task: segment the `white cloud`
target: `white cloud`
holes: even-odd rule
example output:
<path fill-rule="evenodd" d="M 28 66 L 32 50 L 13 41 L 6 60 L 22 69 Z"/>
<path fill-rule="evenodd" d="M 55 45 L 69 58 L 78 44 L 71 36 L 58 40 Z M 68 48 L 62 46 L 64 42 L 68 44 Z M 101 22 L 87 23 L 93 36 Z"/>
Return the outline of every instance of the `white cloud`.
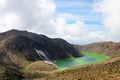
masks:
<path fill-rule="evenodd" d="M 86 36 L 88 33 L 84 23 L 80 20 L 76 20 L 75 18 L 72 19 L 76 21 L 75 22 L 70 24 L 67 23 L 67 20 L 70 18 L 63 16 L 58 16 L 56 19 L 55 24 L 56 28 L 55 26 L 56 35 L 69 41 L 69 42 L 76 43 L 80 43 L 80 39 L 84 37 L 82 36 Z"/>
<path fill-rule="evenodd" d="M 23 24 L 20 19 L 20 17 L 13 13 L 9 13 L 7 14 L 6 15 L 6 16 L 1 17 L 0 24 L 0 31 L 5 31 L 10 29 L 13 28 L 15 29 L 17 25 L 18 27 L 18 24 L 20 29 L 23 25 Z"/>
<path fill-rule="evenodd" d="M 87 44 L 95 42 L 106 41 L 112 40 L 110 38 L 103 34 L 106 34 L 102 31 L 89 31 L 87 26 L 88 25 L 84 24 L 84 22 L 79 19 L 78 19 L 72 15 L 70 14 L 67 15 L 69 16 L 64 16 L 68 14 L 66 14 L 64 15 L 59 15 L 56 19 L 55 25 L 56 27 L 55 26 L 56 35 L 52 37 L 56 37 L 60 36 L 58 37 L 65 39 L 70 42 L 76 44 Z M 67 21 L 69 18 L 70 20 L 72 16 L 72 20 L 75 20 L 75 23 L 68 24 Z M 91 27 L 93 27 L 92 25 Z"/>
<path fill-rule="evenodd" d="M 56 21 L 56 27 L 57 25 L 56 30 L 57 34 L 63 35 L 61 34 L 65 35 L 69 35 L 67 34 L 72 35 L 74 36 L 79 34 L 79 35 L 83 33 L 81 32 L 85 30 L 85 28 L 84 23 L 81 21 L 76 21 L 76 22 L 71 24 L 67 24 L 67 19 L 66 19 L 62 17 L 58 17 Z"/>
<path fill-rule="evenodd" d="M 73 16 L 74 15 L 69 14 L 69 15 L 67 14 L 64 16 L 62 15 L 57 14 L 57 16 L 54 16 L 56 5 L 55 5 L 53 0 L 20 0 L 19 2 L 16 0 L 0 0 L 0 31 L 5 31 L 11 29 L 23 29 L 39 33 L 43 33 L 54 37 L 60 37 L 72 42 L 79 41 L 79 39 L 83 36 L 84 36 L 87 31 L 86 31 L 84 23 Z M 74 19 L 75 21 L 75 23 L 71 24 L 67 24 L 67 20 L 70 19 Z M 67 15 L 69 16 L 65 17 Z M 84 31 L 85 33 L 83 33 Z"/>
<path fill-rule="evenodd" d="M 53 2 L 53 0 L 18 0 L 20 1 L 16 0 L 0 0 L 0 31 L 3 31 L 14 28 L 17 29 L 25 29 L 33 31 L 42 32 L 40 33 L 47 32 L 46 29 L 47 27 L 48 29 L 52 26 L 50 25 L 51 23 L 51 19 L 55 11 L 56 6 L 55 5 Z"/>
<path fill-rule="evenodd" d="M 92 42 L 108 40 L 109 38 L 99 32 L 93 32 L 88 30 L 88 26 L 82 21 L 81 17 L 76 16 L 69 13 L 57 13 L 56 15 L 56 10 L 57 4 L 56 6 L 53 0 L 17 0 L 0 0 L 0 32 L 5 31 L 11 29 L 17 29 L 28 30 L 33 32 L 42 33 L 47 35 L 51 37 L 58 37 L 63 38 L 72 43 L 85 44 Z M 72 23 L 68 23 L 69 20 L 73 20 L 74 22 Z M 112 27 L 108 29 L 112 30 L 114 28 Z M 72 6 L 74 5 L 69 4 L 72 2 L 69 2 L 68 4 Z M 85 6 L 89 4 L 87 3 L 83 5 Z M 75 1 L 74 6 L 76 3 Z"/>
<path fill-rule="evenodd" d="M 89 35 L 84 38 L 87 44 L 95 42 L 108 41 L 112 40 L 113 39 L 109 38 L 109 36 L 102 34 L 104 32 L 90 32 Z"/>
<path fill-rule="evenodd" d="M 1 5 L 0 8 L 3 8 L 1 6 L 5 6 L 5 0 L 0 0 L 0 5 Z"/>
<path fill-rule="evenodd" d="M 109 36 L 115 41 L 120 41 L 119 33 L 120 29 L 120 3 L 119 5 L 120 1 L 120 0 L 100 0 L 102 1 L 97 1 L 95 5 L 95 11 L 96 11 L 102 14 L 103 16 L 103 23 L 106 28 L 108 31 Z"/>

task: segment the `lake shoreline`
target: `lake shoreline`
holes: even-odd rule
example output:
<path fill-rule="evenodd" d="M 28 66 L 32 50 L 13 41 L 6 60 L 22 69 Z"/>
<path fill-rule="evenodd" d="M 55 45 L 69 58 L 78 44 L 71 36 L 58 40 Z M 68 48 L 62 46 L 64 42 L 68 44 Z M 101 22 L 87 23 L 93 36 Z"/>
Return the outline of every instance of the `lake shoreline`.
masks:
<path fill-rule="evenodd" d="M 75 58 L 71 58 L 56 60 L 54 63 L 58 66 L 58 70 L 64 70 L 75 66 L 79 66 L 89 64 L 93 64 L 99 62 L 105 61 L 105 60 L 109 59 L 109 57 L 104 55 L 95 53 L 88 52 L 84 52 L 82 53 L 86 56 Z"/>

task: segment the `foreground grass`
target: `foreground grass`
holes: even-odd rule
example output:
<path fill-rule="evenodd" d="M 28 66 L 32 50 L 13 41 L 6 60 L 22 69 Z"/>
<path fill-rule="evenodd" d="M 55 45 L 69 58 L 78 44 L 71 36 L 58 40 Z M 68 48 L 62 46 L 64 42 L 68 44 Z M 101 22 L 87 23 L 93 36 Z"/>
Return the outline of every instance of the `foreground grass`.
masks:
<path fill-rule="evenodd" d="M 37 80 L 120 80 L 120 56 L 118 57 L 117 57 L 107 60 L 107 61 L 94 64 L 87 65 L 75 67 L 69 69 L 54 73 L 55 74 L 50 74 L 52 75 L 48 76 Z"/>
<path fill-rule="evenodd" d="M 55 72 L 56 68 L 54 65 L 46 63 L 43 61 L 37 61 L 30 64 L 31 65 L 26 66 L 26 68 L 20 70 L 20 72 L 25 73 L 23 74 L 24 78 L 23 80 L 33 80 L 35 78 L 40 78 L 45 77 Z"/>
<path fill-rule="evenodd" d="M 80 72 L 75 70 L 75 73 L 73 69 L 73 73 L 70 72 L 70 75 L 69 72 L 64 75 L 64 72 L 68 70 L 68 71 L 72 69 L 69 67 L 72 67 L 82 65 L 89 64 L 97 62 L 103 61 L 107 59 L 108 59 L 108 57 L 101 55 L 88 52 L 84 52 L 85 57 L 84 55 L 84 57 L 76 58 L 71 58 L 58 60 L 57 59 L 55 63 L 58 65 L 58 69 L 56 70 L 54 67 L 54 66 L 43 63 L 45 62 L 38 61 L 31 64 L 26 68 L 28 69 L 21 69 L 20 72 L 24 73 L 25 78 L 23 79 L 26 80 L 41 80 L 41 79 L 45 80 L 43 79 L 47 80 L 66 80 L 70 79 L 68 78 L 69 76 L 71 79 L 69 80 L 80 80 L 78 79 L 74 78 L 76 79 L 71 78 L 72 77 L 76 77 L 74 76 L 79 74 L 77 73 Z M 48 77 L 50 76 L 53 75 L 52 79 L 51 76 L 49 79 Z M 81 73 L 82 68 L 80 71 Z M 74 73 L 75 75 L 73 75 Z M 54 78 L 55 75 L 55 79 Z M 69 68 L 71 69 L 68 69 Z"/>

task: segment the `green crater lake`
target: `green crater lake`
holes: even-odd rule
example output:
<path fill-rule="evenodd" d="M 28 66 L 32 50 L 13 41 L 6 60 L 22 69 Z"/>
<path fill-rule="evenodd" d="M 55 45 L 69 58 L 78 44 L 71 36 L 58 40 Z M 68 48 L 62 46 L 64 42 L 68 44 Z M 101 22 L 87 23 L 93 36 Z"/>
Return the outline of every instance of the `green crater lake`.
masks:
<path fill-rule="evenodd" d="M 104 55 L 91 53 L 89 52 L 84 52 L 84 55 L 86 56 L 75 58 L 71 58 L 56 60 L 55 63 L 58 67 L 58 70 L 62 70 L 67 69 L 71 67 L 83 65 L 88 64 L 96 63 L 97 62 L 101 62 L 106 60 L 110 57 Z"/>

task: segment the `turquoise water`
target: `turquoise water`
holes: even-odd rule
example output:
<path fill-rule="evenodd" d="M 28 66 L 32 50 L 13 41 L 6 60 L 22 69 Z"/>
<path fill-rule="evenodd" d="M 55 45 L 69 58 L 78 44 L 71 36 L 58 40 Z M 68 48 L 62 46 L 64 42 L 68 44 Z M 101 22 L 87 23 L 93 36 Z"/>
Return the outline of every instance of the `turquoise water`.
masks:
<path fill-rule="evenodd" d="M 67 69 L 71 67 L 83 65 L 88 64 L 90 64 L 103 61 L 107 60 L 109 57 L 99 54 L 89 53 L 91 52 L 85 52 L 84 55 L 86 56 L 75 58 L 70 58 L 58 60 L 55 61 L 55 63 L 58 67 L 59 70 L 62 70 Z"/>

